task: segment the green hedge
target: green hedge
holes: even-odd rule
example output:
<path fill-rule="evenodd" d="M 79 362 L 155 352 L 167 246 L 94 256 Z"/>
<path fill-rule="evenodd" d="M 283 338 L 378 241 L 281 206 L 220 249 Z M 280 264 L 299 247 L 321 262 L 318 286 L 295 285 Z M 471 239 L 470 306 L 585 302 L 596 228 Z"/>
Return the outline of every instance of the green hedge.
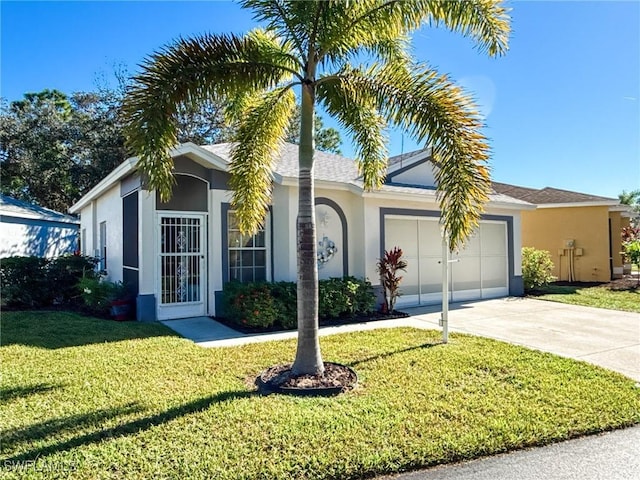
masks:
<path fill-rule="evenodd" d="M 79 255 L 67 255 L 52 259 L 48 259 L 37 257 L 8 257 L 0 260 L 0 286 L 2 293 L 2 301 L 4 305 L 16 308 L 42 308 L 54 305 L 72 306 L 82 304 L 81 292 L 78 284 L 83 275 L 92 276 L 97 275 L 95 268 L 97 262 L 96 258 Z"/>
<path fill-rule="evenodd" d="M 297 324 L 297 285 L 293 282 L 284 282 L 270 283 L 266 282 L 242 284 L 237 282 L 226 283 L 223 289 L 223 318 L 232 323 L 243 327 L 262 328 L 277 327 L 285 329 L 295 328 Z M 345 277 L 319 281 L 319 312 L 320 322 L 347 316 L 367 315 L 375 309 L 375 295 L 370 282 L 352 277 Z"/>

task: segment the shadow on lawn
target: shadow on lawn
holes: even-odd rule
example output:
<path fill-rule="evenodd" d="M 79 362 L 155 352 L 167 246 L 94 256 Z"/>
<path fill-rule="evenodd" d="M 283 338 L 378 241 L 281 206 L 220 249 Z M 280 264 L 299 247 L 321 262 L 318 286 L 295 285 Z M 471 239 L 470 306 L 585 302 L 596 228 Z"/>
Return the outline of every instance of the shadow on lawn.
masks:
<path fill-rule="evenodd" d="M 443 344 L 440 342 L 435 343 L 426 343 L 392 351 L 379 354 L 359 360 L 351 362 L 346 365 L 352 368 L 362 364 L 380 359 L 384 359 L 398 354 L 404 353 L 415 350 L 420 350 L 434 347 Z"/>
<path fill-rule="evenodd" d="M 2 449 L 5 450 L 21 444 L 34 442 L 47 439 L 68 431 L 75 431 L 93 425 L 95 425 L 106 420 L 133 413 L 141 412 L 143 409 L 137 404 L 133 403 L 125 406 L 99 410 L 84 414 L 78 414 L 34 424 L 23 428 L 10 429 L 2 431 Z"/>
<path fill-rule="evenodd" d="M 18 312 L 3 312 L 1 346 L 14 345 L 22 345 L 50 349 L 54 349 L 86 345 L 163 336 L 179 336 L 161 323 L 120 322 L 84 316 L 76 313 L 61 311 L 20 311 Z"/>
<path fill-rule="evenodd" d="M 32 395 L 48 392 L 55 389 L 64 387 L 63 385 L 41 384 L 35 384 L 36 385 L 6 388 L 0 388 L 0 404 L 5 404 L 17 398 L 23 398 Z"/>
<path fill-rule="evenodd" d="M 24 453 L 7 458 L 1 459 L 6 463 L 20 462 L 38 459 L 60 452 L 66 451 L 79 447 L 142 432 L 180 417 L 205 410 L 215 404 L 255 396 L 258 392 L 244 390 L 223 392 L 172 408 L 160 413 L 135 420 L 111 428 L 98 430 L 50 445 L 32 449 Z M 82 427 L 102 418 L 112 418 L 119 415 L 135 412 L 138 407 L 133 404 L 119 409 L 100 411 L 92 414 L 45 422 L 45 428 L 50 430 L 44 433 L 39 430 L 43 425 L 38 425 L 22 429 L 19 433 L 23 438 L 14 440 L 13 444 L 30 442 L 49 436 L 54 436 L 63 429 L 70 429 Z M 7 448 L 3 437 L 3 449 Z M 96 419 L 91 417 L 97 415 Z"/>

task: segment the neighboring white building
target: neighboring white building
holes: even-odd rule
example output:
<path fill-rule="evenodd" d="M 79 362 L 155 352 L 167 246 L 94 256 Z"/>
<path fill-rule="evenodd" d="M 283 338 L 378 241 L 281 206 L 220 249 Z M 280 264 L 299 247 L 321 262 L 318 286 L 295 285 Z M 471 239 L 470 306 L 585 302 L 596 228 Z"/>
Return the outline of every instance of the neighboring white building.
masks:
<path fill-rule="evenodd" d="M 5 258 L 13 256 L 34 256 L 52 258 L 68 253 L 72 253 L 78 249 L 79 220 L 74 217 L 6 196 L 0 194 L 0 258 Z"/>
<path fill-rule="evenodd" d="M 216 314 L 216 302 L 225 282 L 235 279 L 242 280 L 296 281 L 296 238 L 298 146 L 286 144 L 275 167 L 272 205 L 263 230 L 251 237 L 244 236 L 237 230 L 230 202 L 232 193 L 228 187 L 230 144 L 222 144 L 200 147 L 187 142 L 172 151 L 175 164 L 176 183 L 171 201 L 161 203 L 155 192 L 146 190 L 135 168 L 137 159 L 129 158 L 74 205 L 70 212 L 81 214 L 81 234 L 84 253 L 101 255 L 111 280 L 123 280 L 138 292 L 138 319 L 144 321 Z M 380 285 L 375 264 L 384 251 L 397 246 L 403 249 L 409 266 L 401 287 L 403 295 L 398 302 L 399 306 L 437 303 L 441 302 L 441 238 L 433 169 L 428 149 L 390 158 L 387 181 L 379 191 L 365 192 L 354 161 L 338 155 L 316 152 L 314 171 L 319 252 L 325 254 L 325 261 L 319 263 L 320 278 L 348 275 L 368 278 L 374 285 Z M 459 301 L 522 294 L 520 211 L 536 207 L 504 195 L 494 194 L 490 198 L 479 229 L 452 265 L 451 301 Z"/>

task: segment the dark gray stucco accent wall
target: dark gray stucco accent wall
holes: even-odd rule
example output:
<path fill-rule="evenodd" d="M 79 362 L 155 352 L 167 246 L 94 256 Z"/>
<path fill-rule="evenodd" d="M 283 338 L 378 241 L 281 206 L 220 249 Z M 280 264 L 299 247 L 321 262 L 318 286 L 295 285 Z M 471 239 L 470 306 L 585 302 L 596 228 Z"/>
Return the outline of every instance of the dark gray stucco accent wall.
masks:
<path fill-rule="evenodd" d="M 195 176 L 204 179 L 208 179 L 208 169 L 185 156 L 179 156 L 174 159 L 174 173 L 181 173 Z"/>
<path fill-rule="evenodd" d="M 128 176 L 121 181 L 120 186 L 120 192 L 121 198 L 141 188 L 141 179 L 140 175 L 136 173 Z"/>
<path fill-rule="evenodd" d="M 208 177 L 209 183 L 209 188 L 215 190 L 231 190 L 229 183 L 230 175 L 229 173 L 214 169 L 208 171 L 209 175 Z"/>
<path fill-rule="evenodd" d="M 504 221 L 507 226 L 508 258 L 509 294 L 513 296 L 522 296 L 524 293 L 523 281 L 521 276 L 515 276 L 514 261 L 514 244 L 513 217 L 509 216 L 483 214 L 480 220 Z M 440 218 L 440 211 L 421 210 L 386 208 L 380 208 L 380 256 L 384 256 L 385 218 L 386 215 L 396 215 L 434 217 Z"/>
<path fill-rule="evenodd" d="M 343 250 L 342 254 L 343 260 L 343 276 L 348 276 L 348 228 L 346 216 L 340 206 L 334 201 L 328 198 L 322 197 L 317 197 L 315 200 L 315 205 L 326 205 L 334 209 L 338 215 L 340 219 L 342 227 L 342 240 Z"/>
<path fill-rule="evenodd" d="M 206 180 L 192 176 L 179 173 L 175 175 L 176 183 L 173 189 L 173 194 L 169 201 L 165 203 L 160 201 L 159 193 L 156 191 L 156 210 L 162 210 L 181 211 L 208 212 L 208 189 Z"/>
<path fill-rule="evenodd" d="M 154 294 L 144 294 L 142 295 L 138 295 L 136 303 L 136 310 L 137 320 L 143 322 L 153 322 L 157 320 L 156 313 L 156 300 Z"/>

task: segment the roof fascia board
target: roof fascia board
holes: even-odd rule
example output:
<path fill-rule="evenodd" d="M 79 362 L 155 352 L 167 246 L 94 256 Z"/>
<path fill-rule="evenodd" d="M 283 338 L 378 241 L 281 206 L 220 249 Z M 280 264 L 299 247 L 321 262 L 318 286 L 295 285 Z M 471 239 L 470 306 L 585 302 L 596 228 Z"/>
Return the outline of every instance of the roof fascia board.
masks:
<path fill-rule="evenodd" d="M 587 202 L 581 202 L 561 203 L 557 203 L 537 204 L 538 209 L 557 208 L 561 208 L 584 207 L 615 207 L 617 204 L 610 201 L 591 201 Z"/>
<path fill-rule="evenodd" d="M 21 218 L 31 220 L 37 220 L 53 222 L 75 224 L 79 224 L 79 220 L 75 218 L 65 215 L 59 217 L 46 215 L 46 214 L 38 214 L 26 212 L 21 212 L 5 211 L 0 209 L 0 216 L 6 217 Z"/>

